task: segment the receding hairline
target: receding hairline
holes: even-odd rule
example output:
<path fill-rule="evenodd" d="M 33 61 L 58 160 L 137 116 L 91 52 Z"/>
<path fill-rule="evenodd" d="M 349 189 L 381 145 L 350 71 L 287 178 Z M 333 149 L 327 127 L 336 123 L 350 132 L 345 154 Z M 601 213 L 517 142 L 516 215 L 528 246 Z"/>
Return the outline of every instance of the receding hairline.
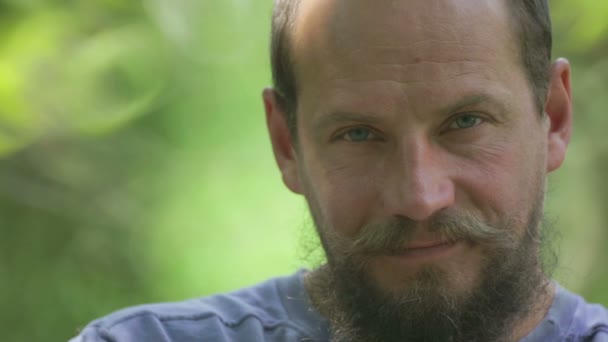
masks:
<path fill-rule="evenodd" d="M 283 22 L 283 26 L 288 30 L 284 33 L 290 43 L 288 47 L 290 54 L 293 54 L 293 43 L 302 17 L 302 3 L 314 3 L 316 0 L 275 0 L 275 15 L 273 20 L 273 24 L 280 17 Z M 518 33 L 518 25 L 521 21 L 521 13 L 520 6 L 508 6 L 511 0 L 500 0 L 508 10 L 509 15 L 508 16 L 510 27 L 514 33 Z M 318 0 L 316 1 L 325 4 L 329 4 L 331 0 Z"/>

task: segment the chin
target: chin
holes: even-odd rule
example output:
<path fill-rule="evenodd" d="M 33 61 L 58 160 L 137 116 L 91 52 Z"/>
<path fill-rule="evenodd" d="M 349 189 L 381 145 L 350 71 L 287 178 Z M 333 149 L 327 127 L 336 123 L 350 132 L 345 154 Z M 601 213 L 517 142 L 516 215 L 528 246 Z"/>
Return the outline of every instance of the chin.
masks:
<path fill-rule="evenodd" d="M 445 295 L 449 293 L 455 296 L 463 296 L 469 293 L 479 284 L 485 258 L 477 257 L 475 253 L 469 253 L 467 261 L 462 257 L 432 262 L 406 266 L 393 263 L 382 258 L 370 261 L 366 266 L 364 272 L 369 282 L 376 285 L 375 287 L 389 294 L 407 293 L 413 289 L 418 292 L 422 291 L 427 292 L 440 291 Z"/>

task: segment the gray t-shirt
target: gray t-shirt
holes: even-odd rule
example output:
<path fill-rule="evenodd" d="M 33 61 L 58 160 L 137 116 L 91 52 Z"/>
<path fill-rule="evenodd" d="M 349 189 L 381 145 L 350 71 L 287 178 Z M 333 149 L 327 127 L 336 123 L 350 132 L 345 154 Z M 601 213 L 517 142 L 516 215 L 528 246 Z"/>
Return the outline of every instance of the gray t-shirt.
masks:
<path fill-rule="evenodd" d="M 241 342 L 264 341 L 280 342 L 291 341 L 329 341 L 329 330 L 327 322 L 311 308 L 303 283 L 303 270 L 290 276 L 271 279 L 255 286 L 239 290 L 235 292 L 175 303 L 153 304 L 124 309 L 89 324 L 81 333 L 69 342 L 130 342 L 134 341 L 157 342 L 183 342 L 222 341 Z M 603 306 L 587 303 L 579 296 L 557 285 L 557 292 L 553 303 L 545 319 L 526 337 L 522 341 L 526 342 L 539 341 L 581 341 L 608 342 L 608 311 Z"/>

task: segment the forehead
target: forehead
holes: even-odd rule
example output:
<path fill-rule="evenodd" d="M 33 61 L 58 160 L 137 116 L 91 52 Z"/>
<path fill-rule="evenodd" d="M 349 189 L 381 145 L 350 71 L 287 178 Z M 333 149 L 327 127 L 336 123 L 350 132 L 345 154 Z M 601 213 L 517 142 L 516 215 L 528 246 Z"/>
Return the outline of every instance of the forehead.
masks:
<path fill-rule="evenodd" d="M 336 45 L 346 47 L 356 45 L 362 40 L 373 40 L 380 44 L 395 43 L 393 39 L 399 36 L 407 41 L 409 37 L 448 38 L 476 38 L 480 34 L 485 32 L 483 28 L 498 28 L 508 30 L 508 0 L 399 0 L 302 0 L 296 25 L 296 30 L 303 34 L 314 28 L 326 33 Z M 458 33 L 474 33 L 473 37 L 458 37 Z"/>
<path fill-rule="evenodd" d="M 413 82 L 446 77 L 445 70 L 457 74 L 475 68 L 472 63 L 519 66 L 518 49 L 514 37 L 510 13 L 505 0 L 354 0 L 302 0 L 294 30 L 293 49 L 296 65 L 296 73 L 300 87 L 312 81 L 320 82 L 325 77 L 354 77 L 386 79 L 391 78 L 401 82 Z M 421 63 L 427 64 L 420 68 Z"/>

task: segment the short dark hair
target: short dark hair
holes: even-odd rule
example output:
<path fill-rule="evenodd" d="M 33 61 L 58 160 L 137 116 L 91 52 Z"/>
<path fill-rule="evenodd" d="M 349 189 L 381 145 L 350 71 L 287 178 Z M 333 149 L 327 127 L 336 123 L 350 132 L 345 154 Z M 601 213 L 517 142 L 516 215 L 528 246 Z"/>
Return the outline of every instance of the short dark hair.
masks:
<path fill-rule="evenodd" d="M 278 104 L 285 113 L 288 125 L 293 137 L 297 134 L 296 124 L 297 92 L 296 80 L 294 66 L 295 62 L 293 57 L 291 40 L 294 29 L 299 5 L 301 0 L 275 0 L 275 4 L 272 18 L 271 39 L 270 50 L 271 48 L 271 66 L 274 90 Z"/>
<path fill-rule="evenodd" d="M 514 22 L 512 26 L 516 37 L 519 41 L 521 60 L 532 88 L 537 108 L 541 116 L 544 111 L 544 103 L 547 95 L 551 63 L 552 33 L 550 14 L 547 0 L 503 0 L 508 2 Z M 295 63 L 291 41 L 299 5 L 302 0 L 276 0 L 272 18 L 271 41 L 271 66 L 274 88 L 278 103 L 286 114 L 286 120 L 294 138 L 296 133 L 297 83 L 294 67 Z"/>

